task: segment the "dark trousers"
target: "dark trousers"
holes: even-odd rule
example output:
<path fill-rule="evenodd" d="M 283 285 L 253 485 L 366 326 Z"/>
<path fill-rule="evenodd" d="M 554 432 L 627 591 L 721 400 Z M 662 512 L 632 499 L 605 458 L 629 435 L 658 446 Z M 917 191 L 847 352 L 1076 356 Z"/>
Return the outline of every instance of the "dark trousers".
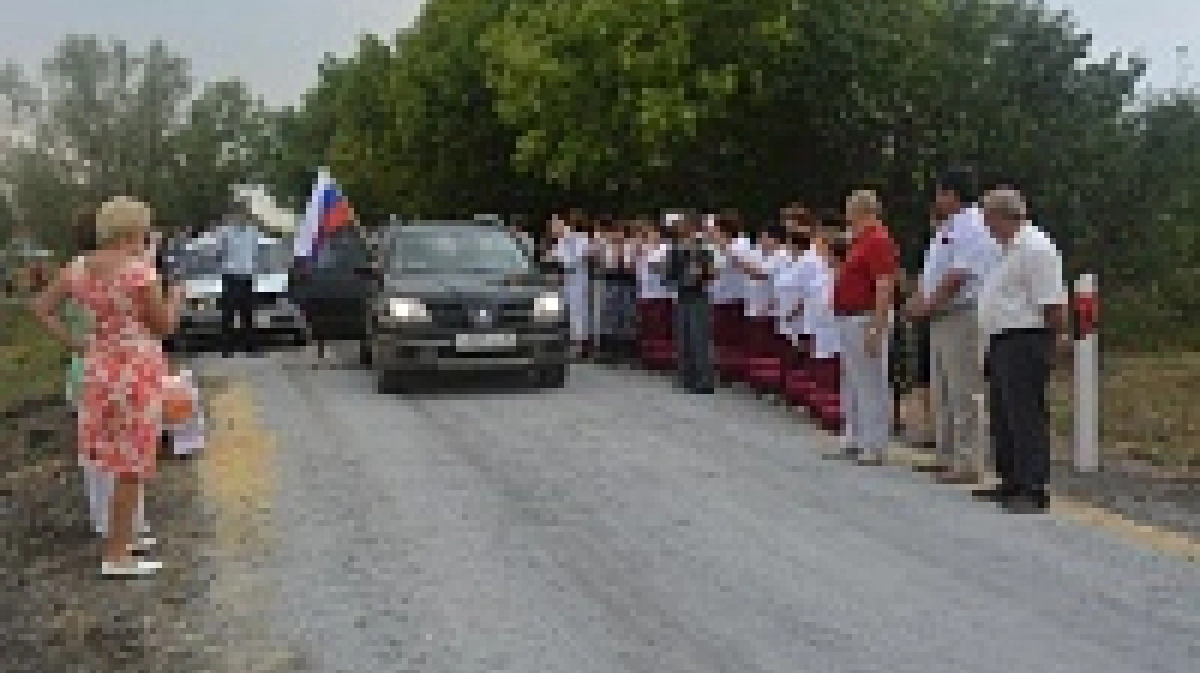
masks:
<path fill-rule="evenodd" d="M 253 275 L 227 274 L 223 276 L 223 290 L 221 300 L 222 324 L 222 333 L 225 353 L 253 350 L 254 308 Z M 235 317 L 239 318 L 240 324 L 239 328 L 234 327 Z"/>
<path fill-rule="evenodd" d="M 1045 330 L 1015 330 L 993 336 L 990 341 L 985 370 L 989 381 L 989 423 L 993 443 L 995 467 L 1005 489 L 1018 494 L 1039 495 L 1045 493 L 1050 471 L 1050 447 L 1049 420 L 1046 401 L 1046 389 L 1052 362 L 1053 344 L 1052 334 Z"/>
<path fill-rule="evenodd" d="M 675 305 L 675 332 L 677 343 L 677 353 L 680 382 L 683 387 L 692 391 L 710 391 L 716 384 L 711 352 L 712 347 L 711 340 L 710 309 L 707 297 L 682 294 Z"/>

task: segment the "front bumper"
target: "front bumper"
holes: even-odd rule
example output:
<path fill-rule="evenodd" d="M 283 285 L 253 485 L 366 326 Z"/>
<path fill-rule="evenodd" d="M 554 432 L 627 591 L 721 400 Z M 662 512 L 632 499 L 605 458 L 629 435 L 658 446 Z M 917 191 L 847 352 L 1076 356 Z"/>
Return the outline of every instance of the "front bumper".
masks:
<path fill-rule="evenodd" d="M 295 306 L 269 306 L 256 309 L 251 332 L 257 337 L 266 340 L 279 339 L 298 339 L 307 335 L 307 324 L 301 311 Z M 191 343 L 219 342 L 224 336 L 221 311 L 215 310 L 186 310 L 181 314 L 179 324 L 173 338 Z"/>
<path fill-rule="evenodd" d="M 564 323 L 505 330 L 451 329 L 416 326 L 408 326 L 376 331 L 370 341 L 371 355 L 376 368 L 384 371 L 395 372 L 472 371 L 516 369 L 534 369 L 567 364 L 571 360 L 569 330 Z M 516 340 L 512 346 L 493 350 L 460 350 L 456 342 L 461 334 L 494 334 L 498 332 L 513 334 Z"/>

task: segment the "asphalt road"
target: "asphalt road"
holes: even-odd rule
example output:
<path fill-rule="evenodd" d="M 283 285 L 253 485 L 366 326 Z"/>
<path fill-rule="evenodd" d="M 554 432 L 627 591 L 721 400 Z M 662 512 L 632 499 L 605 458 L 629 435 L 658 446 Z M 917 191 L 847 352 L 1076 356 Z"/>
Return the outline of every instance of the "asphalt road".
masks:
<path fill-rule="evenodd" d="M 661 376 L 576 365 L 567 389 L 551 391 L 457 385 L 404 396 L 379 396 L 368 373 L 349 369 L 311 369 L 302 355 L 264 359 L 204 363 L 202 370 L 247 380 L 276 445 L 271 468 L 278 483 L 271 522 L 278 544 L 254 569 L 277 586 L 276 599 L 264 609 L 273 630 L 292 643 L 306 642 L 312 667 L 320 671 L 587 673 L 637 672 L 996 673 L 1051 671 L 1058 673 L 1194 673 L 1200 669 L 1200 568 L 1053 515 L 1009 516 L 957 489 L 937 486 L 902 467 L 866 468 L 820 459 L 830 441 L 788 412 L 744 394 L 690 396 L 678 393 Z"/>

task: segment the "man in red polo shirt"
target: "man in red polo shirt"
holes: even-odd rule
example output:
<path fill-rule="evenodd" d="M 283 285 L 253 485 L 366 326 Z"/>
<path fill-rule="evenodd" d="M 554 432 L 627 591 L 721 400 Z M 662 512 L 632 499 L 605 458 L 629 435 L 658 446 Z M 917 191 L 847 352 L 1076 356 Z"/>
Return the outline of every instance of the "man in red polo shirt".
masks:
<path fill-rule="evenodd" d="M 898 267 L 898 248 L 881 220 L 882 210 L 878 197 L 873 191 L 863 190 L 852 194 L 846 202 L 846 218 L 851 228 L 852 242 L 845 262 L 836 279 L 832 302 L 842 338 L 843 391 L 841 399 L 845 421 L 844 450 L 830 457 L 851 458 L 864 465 L 882 465 L 890 435 L 891 403 L 888 376 L 887 352 L 892 324 L 892 308 L 895 277 Z"/>

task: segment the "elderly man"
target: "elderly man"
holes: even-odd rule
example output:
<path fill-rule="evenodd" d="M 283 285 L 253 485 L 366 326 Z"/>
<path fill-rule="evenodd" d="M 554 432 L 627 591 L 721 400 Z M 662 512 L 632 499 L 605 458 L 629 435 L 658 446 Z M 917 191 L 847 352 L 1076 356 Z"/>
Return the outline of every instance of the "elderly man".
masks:
<path fill-rule="evenodd" d="M 979 290 L 978 321 L 987 341 L 984 370 L 989 382 L 989 412 L 996 470 L 1002 480 L 999 488 L 977 491 L 975 495 L 997 501 L 1011 512 L 1026 513 L 1044 510 L 1048 505 L 1047 483 L 1050 469 L 1050 440 L 1045 391 L 1050 370 L 1058 356 L 1069 355 L 1072 344 L 1068 329 L 1067 298 L 1061 255 L 1049 237 L 1027 219 L 1027 208 L 1020 193 L 1009 188 L 990 191 L 982 200 L 986 225 L 1001 248 L 1000 259 Z"/>
<path fill-rule="evenodd" d="M 882 220 L 882 207 L 875 192 L 862 190 L 850 195 L 846 205 L 846 218 L 851 226 L 852 243 L 834 285 L 832 305 L 840 326 L 843 375 L 843 393 L 841 397 L 845 420 L 843 452 L 827 456 L 850 458 L 863 465 L 882 465 L 891 432 L 891 397 L 888 378 L 888 348 L 893 319 L 893 299 L 899 260 L 898 248 Z"/>
<path fill-rule="evenodd" d="M 931 389 L 935 420 L 935 441 L 939 456 L 939 480 L 948 483 L 974 483 L 979 480 L 978 458 L 981 427 L 976 396 L 983 392 L 983 382 L 978 360 L 980 345 L 976 308 L 978 289 L 998 260 L 999 249 L 984 223 L 981 210 L 976 206 L 977 192 L 974 172 L 966 168 L 947 171 L 937 182 L 935 210 L 939 223 L 927 252 L 918 290 L 909 302 L 908 315 L 915 320 L 927 320 L 929 324 Z"/>

